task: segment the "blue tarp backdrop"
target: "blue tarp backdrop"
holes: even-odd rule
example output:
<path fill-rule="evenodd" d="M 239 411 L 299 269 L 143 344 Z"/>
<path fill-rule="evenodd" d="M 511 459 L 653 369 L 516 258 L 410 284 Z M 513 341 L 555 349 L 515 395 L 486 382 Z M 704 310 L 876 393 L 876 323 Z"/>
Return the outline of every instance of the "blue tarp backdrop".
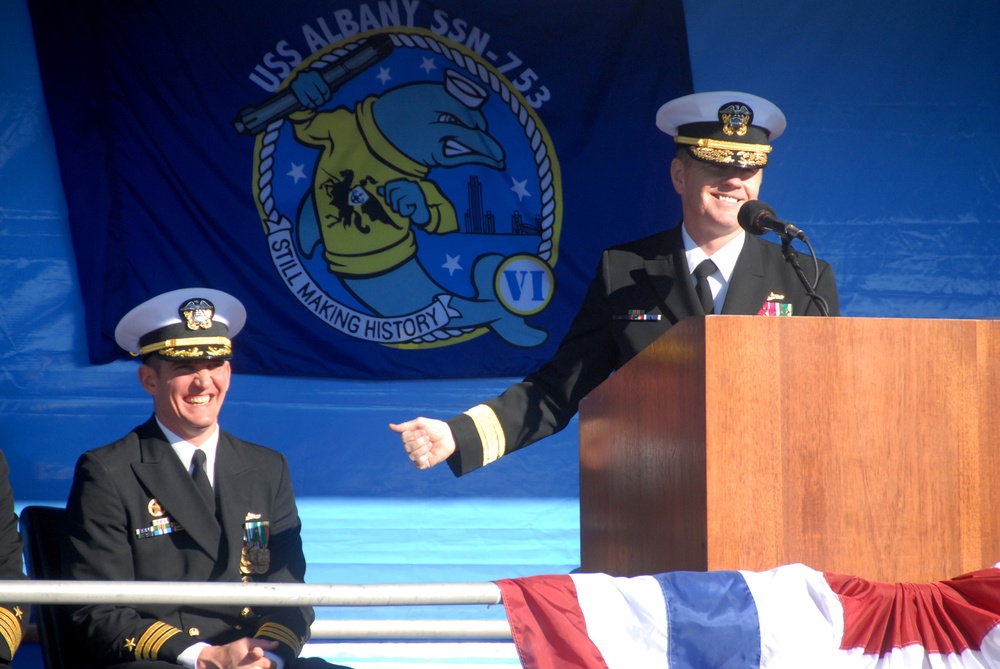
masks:
<path fill-rule="evenodd" d="M 787 113 L 790 128 L 776 143 L 762 194 L 782 216 L 807 230 L 818 253 L 836 265 L 845 316 L 979 318 L 1000 316 L 1000 246 L 997 160 L 1000 130 L 994 120 L 1000 97 L 1000 62 L 992 56 L 990 30 L 1000 14 L 995 3 L 961 2 L 939 12 L 935 3 L 854 3 L 797 8 L 773 1 L 727 21 L 725 3 L 695 3 L 685 8 L 696 89 L 748 89 L 774 99 Z M 73 462 L 81 450 L 113 439 L 147 416 L 148 405 L 127 362 L 93 366 L 88 363 L 84 304 L 94 305 L 94 295 L 82 295 L 77 271 L 92 272 L 95 259 L 73 256 L 62 185 L 89 181 L 83 167 L 59 177 L 25 3 L 4 4 L 0 168 L 0 317 L 2 324 L 0 399 L 3 441 L 19 498 L 64 499 Z M 511 377 L 403 382 L 244 376 L 238 378 L 224 417 L 228 428 L 286 450 L 311 465 L 296 468 L 300 493 L 386 496 L 461 495 L 575 496 L 575 428 L 478 474 L 473 483 L 436 470 L 418 475 L 403 459 L 386 423 L 422 413 L 447 416 L 504 387 Z M 612 130 L 612 140 L 656 148 L 609 162 L 593 179 L 594 188 L 622 215 L 604 224 L 609 237 L 631 237 L 634 228 L 673 223 L 672 215 L 640 217 L 673 197 L 665 188 L 654 188 L 635 203 L 602 186 L 624 162 L 665 180 L 669 144 L 657 135 L 650 116 Z M 591 242 L 561 256 L 558 265 L 582 281 L 591 272 L 602 244 Z M 566 133 L 592 114 L 614 115 L 602 100 L 545 121 L 553 134 Z M 588 62 L 587 79 L 639 79 L 615 61 Z M 231 117 L 253 94 L 239 93 L 216 115 L 230 144 L 249 142 L 231 131 Z M 510 17 L 498 21 L 494 39 L 516 39 L 519 23 Z M 610 105 L 622 111 L 640 103 L 650 112 L 658 101 L 647 96 Z M 555 41 L 585 51 L 566 31 L 553 30 Z M 251 150 L 243 146 L 240 183 L 247 181 Z M 243 236 L 259 241 L 260 228 L 250 220 Z M 139 268 L 146 262 L 141 254 L 121 261 Z M 522 358 L 518 348 L 504 354 L 511 365 Z M 256 61 L 249 61 L 238 76 L 244 80 Z M 575 293 L 580 287 L 560 286 L 560 292 Z"/>

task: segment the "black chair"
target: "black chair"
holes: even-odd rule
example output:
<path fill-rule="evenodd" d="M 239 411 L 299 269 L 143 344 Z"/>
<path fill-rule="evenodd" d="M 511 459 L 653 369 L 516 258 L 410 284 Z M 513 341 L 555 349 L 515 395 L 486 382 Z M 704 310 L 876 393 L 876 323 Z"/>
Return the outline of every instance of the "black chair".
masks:
<path fill-rule="evenodd" d="M 41 580 L 61 580 L 65 578 L 62 572 L 60 558 L 65 509 L 38 505 L 30 505 L 23 508 L 20 514 L 19 528 L 24 542 L 24 553 L 26 572 L 30 579 Z M 32 608 L 37 626 L 42 656 L 46 669 L 80 669 L 82 657 L 75 649 L 77 645 L 68 605 L 36 604 Z"/>

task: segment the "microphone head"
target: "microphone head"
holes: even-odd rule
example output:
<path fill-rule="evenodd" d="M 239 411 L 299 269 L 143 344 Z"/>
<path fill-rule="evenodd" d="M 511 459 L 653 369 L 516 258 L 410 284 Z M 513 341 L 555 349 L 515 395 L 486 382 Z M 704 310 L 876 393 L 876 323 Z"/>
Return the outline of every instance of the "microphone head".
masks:
<path fill-rule="evenodd" d="M 763 235 L 770 230 L 762 225 L 762 219 L 768 216 L 776 218 L 776 212 L 771 206 L 764 202 L 759 200 L 749 200 L 742 205 L 738 213 L 738 222 L 743 229 L 755 235 Z"/>

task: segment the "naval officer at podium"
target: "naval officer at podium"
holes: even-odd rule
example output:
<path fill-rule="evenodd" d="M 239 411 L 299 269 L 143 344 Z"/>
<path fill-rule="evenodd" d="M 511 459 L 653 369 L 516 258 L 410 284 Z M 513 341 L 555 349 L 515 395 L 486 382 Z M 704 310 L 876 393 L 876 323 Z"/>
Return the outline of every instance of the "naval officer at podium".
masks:
<path fill-rule="evenodd" d="M 820 260 L 816 277 L 808 264 L 804 271 L 826 308 L 811 296 L 778 245 L 745 232 L 737 216 L 743 204 L 757 200 L 772 141 L 784 131 L 787 120 L 775 104 L 754 95 L 730 91 L 689 94 L 666 103 L 656 113 L 656 127 L 673 137 L 677 150 L 669 168 L 672 183 L 682 202 L 682 223 L 653 236 L 605 249 L 581 307 L 552 359 L 504 392 L 446 421 L 420 417 L 389 427 L 401 436 L 406 454 L 419 470 L 446 461 L 456 476 L 464 475 L 564 428 L 577 411 L 580 400 L 607 378 L 610 374 L 684 318 L 715 313 L 741 315 L 840 315 L 833 267 Z"/>

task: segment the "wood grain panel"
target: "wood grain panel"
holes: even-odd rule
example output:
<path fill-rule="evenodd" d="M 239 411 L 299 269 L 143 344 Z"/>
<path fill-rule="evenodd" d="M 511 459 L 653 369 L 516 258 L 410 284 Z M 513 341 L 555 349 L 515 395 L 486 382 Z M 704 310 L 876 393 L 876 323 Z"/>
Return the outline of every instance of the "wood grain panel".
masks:
<path fill-rule="evenodd" d="M 582 568 L 625 575 L 682 569 L 767 569 L 790 562 L 885 581 L 923 581 L 947 578 L 1000 561 L 1000 531 L 993 484 L 1000 472 L 998 407 L 1000 322 L 917 319 L 783 318 L 713 316 L 685 320 L 620 370 L 580 404 Z"/>

